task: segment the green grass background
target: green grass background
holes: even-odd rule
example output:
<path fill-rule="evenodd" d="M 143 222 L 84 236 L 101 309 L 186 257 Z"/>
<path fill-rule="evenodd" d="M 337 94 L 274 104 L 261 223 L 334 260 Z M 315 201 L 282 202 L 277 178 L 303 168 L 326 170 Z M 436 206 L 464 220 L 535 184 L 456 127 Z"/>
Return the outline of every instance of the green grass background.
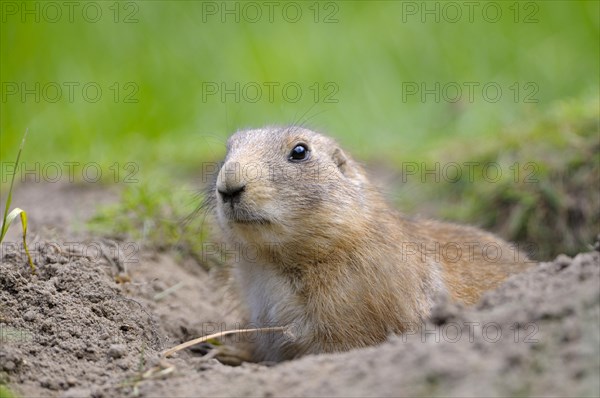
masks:
<path fill-rule="evenodd" d="M 592 121 L 589 134 L 597 134 L 599 83 L 599 1 L 475 2 L 472 22 L 465 2 L 452 2 L 460 7 L 463 16 L 453 23 L 454 11 L 443 2 L 360 1 L 320 2 L 296 2 L 303 14 L 297 23 L 287 22 L 282 12 L 285 2 L 276 2 L 271 23 L 265 3 L 256 2 L 263 12 L 261 20 L 255 23 L 244 20 L 244 2 L 210 2 L 211 6 L 241 9 L 240 22 L 231 15 L 206 15 L 207 2 L 187 1 L 92 2 L 103 12 L 99 22 L 91 23 L 81 16 L 86 2 L 77 2 L 72 23 L 64 6 L 58 22 L 50 22 L 56 13 L 42 2 L 3 2 L 0 44 L 2 95 L 0 114 L 0 155 L 3 163 L 12 161 L 25 128 L 30 130 L 22 160 L 28 163 L 96 162 L 101 165 L 106 183 L 114 179 L 110 165 L 120 164 L 122 180 L 128 161 L 138 165 L 140 182 L 197 177 L 203 162 L 218 160 L 224 153 L 224 139 L 238 128 L 301 122 L 334 136 L 358 158 L 398 169 L 404 161 L 433 160 L 459 154 L 480 153 L 482 148 L 524 145 L 513 126 L 528 126 L 529 121 L 551 113 L 564 104 L 574 103 L 570 118 L 586 117 Z M 212 96 L 203 99 L 203 83 L 228 84 L 296 83 L 304 90 L 301 99 L 294 103 L 284 100 L 278 88 L 271 103 L 265 89 L 257 102 Z M 432 96 L 403 98 L 403 82 L 427 85 L 457 83 L 464 88 L 460 102 L 436 101 Z M 57 103 L 6 93 L 8 85 L 56 84 L 63 87 L 63 97 Z M 504 90 L 499 102 L 486 101 L 481 94 L 481 86 L 492 81 Z M 104 90 L 99 102 L 84 101 L 82 86 L 92 81 Z M 561 128 L 542 130 L 535 126 L 537 140 L 561 141 Z M 441 9 L 437 23 L 434 15 L 408 15 L 407 7 Z M 501 9 L 502 15 L 497 22 L 489 22 L 483 12 L 490 2 Z M 124 103 L 128 81 L 137 86 L 136 103 Z M 478 82 L 473 102 L 468 101 L 464 82 Z M 337 87 L 333 103 L 324 101 L 328 81 Z M 528 82 L 536 85 L 535 102 L 525 102 Z M 39 23 L 33 14 L 20 14 L 22 8 L 39 9 Z M 69 102 L 65 82 L 78 84 Z M 116 103 L 110 88 L 116 82 L 122 90 Z M 316 102 L 310 87 L 316 83 L 322 92 Z M 517 82 L 521 91 L 516 101 L 510 87 Z M 7 5 L 17 5 L 16 15 Z"/>
<path fill-rule="evenodd" d="M 598 95 L 598 65 L 599 2 L 556 1 L 536 2 L 534 7 L 519 2 L 519 23 L 514 23 L 514 2 L 495 2 L 504 13 L 496 24 L 485 21 L 482 11 L 487 2 L 478 2 L 470 23 L 465 4 L 460 3 L 463 15 L 456 24 L 444 20 L 443 7 L 439 24 L 430 14 L 423 24 L 420 15 L 407 15 L 405 1 L 349 1 L 319 4 L 321 22 L 332 11 L 335 23 L 314 22 L 313 2 L 296 2 L 303 12 L 299 23 L 288 23 L 282 16 L 283 3 L 276 7 L 272 24 L 263 5 L 263 17 L 258 23 L 236 22 L 232 15 L 222 24 L 220 15 L 206 15 L 201 1 L 143 1 L 119 3 L 119 23 L 114 23 L 114 1 L 96 2 L 103 14 L 99 22 L 89 23 L 82 16 L 83 2 L 76 6 L 72 23 L 64 6 L 58 23 L 49 22 L 55 13 L 41 2 L 25 3 L 28 8 L 40 7 L 40 22 L 35 22 L 33 15 L 10 14 L 4 10 L 0 33 L 1 81 L 26 85 L 73 82 L 79 83 L 72 104 L 63 85 L 63 98 L 54 104 L 28 96 L 24 103 L 18 95 L 3 96 L 0 125 L 2 161 L 12 159 L 24 130 L 29 127 L 30 133 L 25 154 L 27 161 L 93 161 L 105 165 L 137 161 L 142 173 L 191 172 L 202 162 L 220 157 L 224 151 L 222 140 L 236 128 L 309 120 L 309 124 L 339 138 L 351 151 L 364 159 L 387 159 L 391 162 L 419 159 L 423 152 L 460 138 L 477 145 L 480 141 L 501 140 L 501 127 L 527 118 L 532 109 L 549 107 L 553 102 L 566 98 Z M 504 89 L 500 102 L 486 102 L 479 92 L 472 103 L 435 102 L 430 95 L 424 103 L 418 97 L 402 100 L 402 82 L 433 83 L 496 82 Z M 280 92 L 270 104 L 266 94 L 257 103 L 235 102 L 230 95 L 224 104 L 217 96 L 202 100 L 202 82 L 228 83 L 297 82 L 303 89 L 302 99 L 296 103 L 283 100 Z M 322 88 L 326 82 L 334 82 L 340 90 L 334 96 L 338 103 L 315 102 L 309 86 L 316 82 Z M 539 103 L 523 103 L 524 95 L 515 103 L 510 84 L 534 82 L 540 90 L 534 97 Z M 100 85 L 104 93 L 96 104 L 84 101 L 80 88 L 90 81 Z M 123 103 L 127 81 L 137 84 L 136 103 Z M 122 92 L 116 104 L 109 86 L 119 82 Z M 234 2 L 216 2 L 217 7 L 236 7 Z M 122 22 L 132 12 L 135 23 Z M 534 23 L 522 22 L 533 12 Z M 422 2 L 411 2 L 422 8 Z"/>

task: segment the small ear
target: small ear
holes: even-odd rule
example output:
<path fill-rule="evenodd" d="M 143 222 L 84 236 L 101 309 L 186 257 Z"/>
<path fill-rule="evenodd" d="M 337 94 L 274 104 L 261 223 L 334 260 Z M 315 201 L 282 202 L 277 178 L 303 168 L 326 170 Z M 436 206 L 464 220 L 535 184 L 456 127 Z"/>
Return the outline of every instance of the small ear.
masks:
<path fill-rule="evenodd" d="M 337 148 L 333 151 L 332 158 L 333 162 L 337 167 L 340 172 L 353 183 L 360 186 L 361 185 L 367 183 L 367 179 L 359 165 L 346 155 L 342 149 Z"/>
<path fill-rule="evenodd" d="M 348 159 L 345 153 L 340 148 L 336 148 L 333 153 L 332 155 L 332 159 L 341 172 L 345 175 L 346 175 L 347 169 L 347 161 Z"/>
<path fill-rule="evenodd" d="M 347 157 L 343 151 L 339 148 L 336 148 L 333 153 L 332 156 L 333 161 L 335 162 L 338 167 L 340 167 L 344 165 L 347 161 Z"/>

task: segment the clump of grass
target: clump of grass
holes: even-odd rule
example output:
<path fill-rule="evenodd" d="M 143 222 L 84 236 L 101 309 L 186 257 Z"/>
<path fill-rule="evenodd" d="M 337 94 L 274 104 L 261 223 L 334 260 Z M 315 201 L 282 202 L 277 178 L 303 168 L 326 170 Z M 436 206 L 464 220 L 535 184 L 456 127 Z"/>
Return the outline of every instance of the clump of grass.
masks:
<path fill-rule="evenodd" d="M 204 214 L 198 211 L 202 199 L 199 194 L 193 194 L 194 190 L 174 186 L 172 182 L 158 181 L 152 183 L 146 182 L 127 187 L 123 190 L 120 203 L 102 208 L 87 223 L 92 230 L 119 240 L 134 240 L 147 247 L 160 251 L 172 250 L 184 256 L 190 256 L 204 266 L 208 266 L 202 255 L 203 243 L 205 239 Z"/>
<path fill-rule="evenodd" d="M 16 172 L 27 134 L 27 130 L 26 130 L 15 160 L 13 173 L 6 201 L 4 215 L 3 214 L 2 225 L 0 231 L 0 244 L 2 243 L 10 225 L 15 220 L 17 216 L 20 216 L 22 228 L 23 245 L 27 256 L 29 265 L 32 272 L 34 275 L 36 269 L 29 252 L 26 239 L 27 229 L 27 216 L 25 211 L 19 208 L 16 208 L 9 212 L 10 207 L 12 200 L 12 194 Z"/>
<path fill-rule="evenodd" d="M 597 98 L 560 101 L 548 111 L 540 114 L 533 112 L 527 122 L 505 129 L 505 138 L 500 142 L 483 141 L 478 149 L 464 143 L 452 144 L 436 154 L 435 158 L 444 162 L 475 162 L 474 180 L 463 178 L 456 182 L 443 182 L 429 187 L 429 196 L 443 198 L 435 205 L 439 209 L 437 215 L 451 220 L 478 225 L 532 250 L 532 257 L 536 259 L 549 259 L 561 253 L 572 255 L 589 249 L 600 231 L 600 197 L 597 192 L 600 179 L 599 103 Z M 501 178 L 492 180 L 483 178 L 485 166 L 493 163 L 503 172 Z"/>
<path fill-rule="evenodd" d="M 6 386 L 2 384 L 0 384 L 0 398 L 16 398 L 17 396 Z"/>

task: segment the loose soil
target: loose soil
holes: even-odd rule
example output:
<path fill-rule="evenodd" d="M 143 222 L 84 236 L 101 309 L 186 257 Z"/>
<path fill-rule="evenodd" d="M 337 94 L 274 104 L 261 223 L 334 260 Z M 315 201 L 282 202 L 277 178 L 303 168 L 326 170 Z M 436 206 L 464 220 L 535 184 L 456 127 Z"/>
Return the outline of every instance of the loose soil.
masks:
<path fill-rule="evenodd" d="M 204 357 L 196 350 L 186 350 L 165 361 L 160 359 L 160 352 L 181 342 L 214 331 L 237 327 L 238 319 L 216 277 L 191 261 L 140 247 L 134 242 L 120 244 L 86 234 L 82 224 L 98 204 L 117 200 L 119 194 L 106 188 L 56 184 L 25 184 L 18 187 L 12 202 L 29 211 L 32 253 L 37 265 L 37 274 L 32 276 L 19 245 L 19 227 L 15 225 L 2 249 L 0 267 L 0 382 L 17 395 L 62 397 L 169 396 L 477 396 L 600 396 L 600 254 L 597 247 L 573 257 L 560 256 L 553 261 L 541 263 L 524 273 L 511 278 L 496 290 L 487 293 L 477 305 L 468 309 L 440 297 L 430 321 L 412 334 L 393 337 L 379 346 L 335 354 L 314 355 L 272 366 L 248 363 L 235 368 Z"/>

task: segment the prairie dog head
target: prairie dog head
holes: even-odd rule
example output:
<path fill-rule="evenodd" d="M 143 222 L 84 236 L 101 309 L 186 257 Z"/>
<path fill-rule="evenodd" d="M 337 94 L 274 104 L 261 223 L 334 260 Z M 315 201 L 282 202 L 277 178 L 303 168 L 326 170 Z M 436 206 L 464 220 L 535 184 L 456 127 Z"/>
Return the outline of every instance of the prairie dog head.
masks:
<path fill-rule="evenodd" d="M 272 127 L 239 131 L 229 138 L 227 145 L 227 153 L 219 173 L 212 193 L 218 221 L 224 231 L 247 243 L 276 242 L 280 243 L 299 242 L 311 234 L 330 235 L 348 228 L 349 220 L 356 219 L 355 223 L 359 221 L 362 207 L 365 200 L 367 179 L 363 171 L 339 146 L 333 139 L 304 128 L 293 127 Z"/>

